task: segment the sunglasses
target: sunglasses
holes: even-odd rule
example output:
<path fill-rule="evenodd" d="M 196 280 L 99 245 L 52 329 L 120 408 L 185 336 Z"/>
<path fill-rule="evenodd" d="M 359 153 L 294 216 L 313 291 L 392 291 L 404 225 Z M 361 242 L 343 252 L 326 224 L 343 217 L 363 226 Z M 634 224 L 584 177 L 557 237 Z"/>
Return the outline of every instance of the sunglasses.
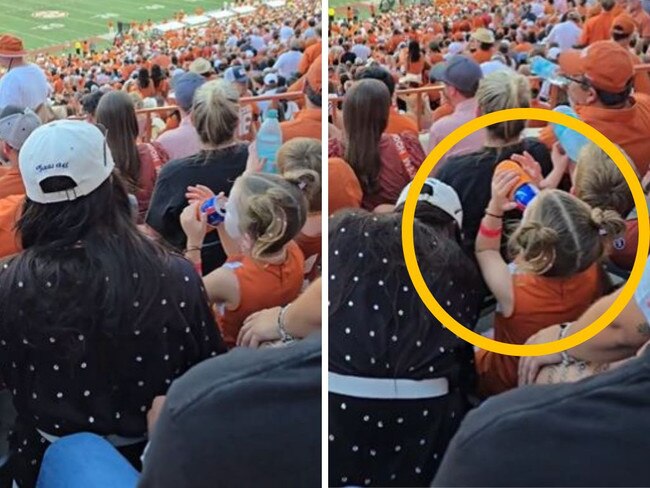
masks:
<path fill-rule="evenodd" d="M 574 77 L 566 75 L 561 76 L 571 82 L 573 82 L 580 85 L 585 89 L 593 86 L 586 77 L 583 76 L 579 78 Z"/>

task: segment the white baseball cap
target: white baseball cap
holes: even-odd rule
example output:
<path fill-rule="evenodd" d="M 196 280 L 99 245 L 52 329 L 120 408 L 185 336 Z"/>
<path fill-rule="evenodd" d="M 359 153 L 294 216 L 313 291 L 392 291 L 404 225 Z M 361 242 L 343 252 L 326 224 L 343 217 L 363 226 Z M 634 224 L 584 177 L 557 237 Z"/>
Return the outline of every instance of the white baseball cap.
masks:
<path fill-rule="evenodd" d="M 71 201 L 91 193 L 107 180 L 115 166 L 111 153 L 104 136 L 98 127 L 87 122 L 70 120 L 58 120 L 42 126 L 32 132 L 23 145 L 19 155 L 19 167 L 25 187 L 27 197 L 34 202 L 45 204 Z M 69 190 L 53 192 L 44 192 L 40 184 L 48 178 L 61 176 L 70 177 L 77 185 Z"/>
<path fill-rule="evenodd" d="M 4 141 L 15 150 L 20 150 L 22 146 L 32 132 L 41 125 L 41 120 L 33 111 L 28 108 L 19 111 L 17 107 L 8 106 L 1 112 L 13 112 L 6 116 L 0 118 L 0 141 Z M 11 109 L 16 107 L 16 112 Z"/>
<path fill-rule="evenodd" d="M 263 80 L 265 85 L 277 84 L 279 80 L 278 79 L 278 75 L 275 73 L 269 73 L 264 76 L 264 80 Z"/>
<path fill-rule="evenodd" d="M 462 204 L 455 190 L 450 186 L 434 178 L 427 178 L 418 197 L 418 202 L 426 202 L 435 207 L 440 209 L 452 217 L 457 223 L 460 229 L 462 227 L 463 215 Z M 405 203 L 411 184 L 410 182 L 401 192 L 397 201 L 396 206 L 400 206 L 401 204 Z"/>

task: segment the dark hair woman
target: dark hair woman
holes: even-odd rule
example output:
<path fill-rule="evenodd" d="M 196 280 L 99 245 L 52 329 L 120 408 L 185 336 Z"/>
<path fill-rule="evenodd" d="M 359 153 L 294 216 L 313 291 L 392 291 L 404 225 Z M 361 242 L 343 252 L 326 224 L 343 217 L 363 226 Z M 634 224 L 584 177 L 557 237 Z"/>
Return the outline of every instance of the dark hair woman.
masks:
<path fill-rule="evenodd" d="M 155 95 L 155 89 L 150 76 L 148 69 L 143 67 L 139 70 L 138 75 L 137 82 L 137 86 L 142 98 L 147 98 Z"/>
<path fill-rule="evenodd" d="M 154 91 L 156 96 L 160 96 L 166 99 L 170 88 L 169 83 L 162 69 L 158 64 L 154 64 L 151 69 L 151 79 L 153 83 Z"/>
<path fill-rule="evenodd" d="M 13 452 L 10 462 L 14 479 L 20 487 L 34 487 L 44 450 L 60 436 L 87 431 L 105 436 L 137 467 L 145 442 L 146 414 L 155 396 L 164 395 L 172 381 L 195 364 L 224 350 L 200 278 L 187 260 L 168 253 L 139 232 L 131 217 L 127 191 L 115 171 L 111 153 L 100 130 L 87 122 L 56 121 L 35 131 L 21 150 L 20 166 L 27 196 L 17 228 L 24 251 L 0 267 L 0 376 L 12 393 L 18 416 L 10 441 Z"/>
<path fill-rule="evenodd" d="M 404 73 L 422 76 L 424 72 L 428 72 L 429 67 L 421 51 L 420 45 L 416 40 L 411 40 L 408 45 L 407 49 L 405 50 L 401 60 L 401 66 Z"/>
<path fill-rule="evenodd" d="M 473 352 L 471 346 L 440 325 L 411 287 L 402 252 L 401 233 L 401 213 L 372 214 L 361 210 L 336 215 L 330 223 L 329 350 L 329 486 L 428 486 L 434 476 L 448 444 L 470 406 L 469 397 L 474 387 Z M 415 246 L 419 265 L 428 287 L 447 312 L 464 325 L 473 328 L 477 318 L 478 296 L 472 289 L 478 271 L 454 240 L 448 237 L 446 225 L 439 215 L 429 215 L 437 224 L 433 228 L 416 217 L 413 227 Z M 418 210 L 429 204 L 421 202 Z"/>
<path fill-rule="evenodd" d="M 511 120 L 487 126 L 486 131 L 486 141 L 483 148 L 478 151 L 449 158 L 435 168 L 434 173 L 436 177 L 454 188 L 460 197 L 465 217 L 463 225 L 464 241 L 464 248 L 470 257 L 474 255 L 474 244 L 485 209 L 491 197 L 491 181 L 496 166 L 501 162 L 508 159 L 520 160 L 520 156 L 527 152 L 540 164 L 542 174 L 546 176 L 551 172 L 553 165 L 549 151 L 539 140 L 530 138 L 521 138 L 527 121 Z M 503 70 L 492 73 L 481 80 L 476 96 L 481 116 L 501 110 L 530 107 L 531 94 L 530 85 L 526 77 L 510 71 Z M 521 212 L 516 211 L 506 214 L 508 220 L 521 218 Z"/>
<path fill-rule="evenodd" d="M 361 185 L 364 195 L 362 203 L 363 207 L 370 210 L 382 204 L 394 204 L 402 189 L 414 176 L 425 157 L 424 152 L 417 137 L 412 133 L 390 134 L 385 133 L 391 108 L 391 99 L 387 86 L 380 81 L 372 79 L 364 79 L 355 83 L 347 93 L 343 106 L 344 133 L 341 139 L 333 138 L 329 139 L 329 157 L 338 157 L 344 159 L 353 169 Z"/>
<path fill-rule="evenodd" d="M 139 210 L 139 221 L 143 221 L 149 205 L 156 179 L 157 171 L 168 158 L 159 147 L 152 144 L 137 142 L 139 129 L 134 105 L 129 95 L 121 91 L 114 91 L 106 94 L 101 98 L 96 111 L 96 121 L 107 129 L 106 138 L 117 167 L 126 183 L 129 191 L 137 197 Z"/>
<path fill-rule="evenodd" d="M 201 142 L 202 150 L 188 157 L 171 161 L 164 166 L 159 175 L 146 219 L 146 223 L 168 243 L 180 251 L 186 248 L 187 239 L 180 222 L 180 217 L 187 204 L 186 192 L 189 186 L 203 185 L 209 188 L 216 194 L 222 192 L 229 194 L 234 182 L 245 170 L 248 157 L 248 145 L 237 140 L 235 133 L 239 125 L 239 93 L 233 84 L 221 79 L 208 82 L 196 90 L 192 107 L 192 121 Z M 222 265 L 226 260 L 226 255 L 216 233 L 212 232 L 207 235 L 201 250 L 203 270 L 206 274 Z"/>

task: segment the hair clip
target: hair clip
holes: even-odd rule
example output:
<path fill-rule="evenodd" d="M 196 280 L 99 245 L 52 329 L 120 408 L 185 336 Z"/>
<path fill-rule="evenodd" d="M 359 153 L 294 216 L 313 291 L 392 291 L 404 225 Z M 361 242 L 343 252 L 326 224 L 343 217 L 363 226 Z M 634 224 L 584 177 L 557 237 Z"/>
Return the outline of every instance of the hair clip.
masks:
<path fill-rule="evenodd" d="M 307 185 L 307 183 L 303 181 L 301 181 L 298 183 L 298 187 L 301 191 L 305 189 Z"/>
<path fill-rule="evenodd" d="M 601 228 L 599 230 L 599 235 L 602 236 L 607 236 L 608 234 L 608 233 L 605 229 Z"/>

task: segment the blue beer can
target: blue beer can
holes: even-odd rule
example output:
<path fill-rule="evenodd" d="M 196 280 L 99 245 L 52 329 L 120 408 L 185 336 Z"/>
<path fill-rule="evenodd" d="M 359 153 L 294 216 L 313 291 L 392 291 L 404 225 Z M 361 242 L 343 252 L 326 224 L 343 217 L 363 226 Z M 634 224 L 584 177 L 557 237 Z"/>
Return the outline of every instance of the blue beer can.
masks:
<path fill-rule="evenodd" d="M 219 200 L 218 196 L 214 196 L 204 202 L 200 207 L 200 211 L 207 215 L 207 221 L 208 225 L 215 227 L 224 221 L 226 212 L 225 208 Z"/>
<path fill-rule="evenodd" d="M 539 191 L 536 187 L 528 183 L 526 183 L 518 187 L 514 195 L 514 200 L 518 205 L 521 210 L 524 210 L 537 195 Z"/>

